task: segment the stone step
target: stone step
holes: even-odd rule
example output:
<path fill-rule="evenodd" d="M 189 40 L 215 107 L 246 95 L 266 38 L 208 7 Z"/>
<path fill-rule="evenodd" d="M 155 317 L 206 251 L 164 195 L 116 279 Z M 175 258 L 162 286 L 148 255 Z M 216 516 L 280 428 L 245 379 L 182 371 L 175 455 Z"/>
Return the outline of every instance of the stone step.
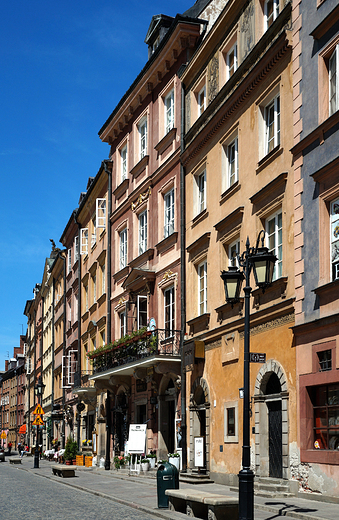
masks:
<path fill-rule="evenodd" d="M 258 496 L 268 498 L 281 498 L 292 497 L 296 496 L 294 494 L 289 492 L 275 491 L 255 490 L 254 491 L 255 496 Z"/>
<path fill-rule="evenodd" d="M 215 482 L 214 481 L 208 478 L 196 478 L 195 476 L 191 476 L 185 475 L 186 476 L 180 475 L 179 477 L 179 481 L 182 482 L 196 485 L 203 484 L 212 484 Z"/>
<path fill-rule="evenodd" d="M 284 484 L 280 484 L 258 483 L 254 482 L 254 489 L 257 490 L 268 491 L 285 492 L 289 492 L 289 485 Z"/>

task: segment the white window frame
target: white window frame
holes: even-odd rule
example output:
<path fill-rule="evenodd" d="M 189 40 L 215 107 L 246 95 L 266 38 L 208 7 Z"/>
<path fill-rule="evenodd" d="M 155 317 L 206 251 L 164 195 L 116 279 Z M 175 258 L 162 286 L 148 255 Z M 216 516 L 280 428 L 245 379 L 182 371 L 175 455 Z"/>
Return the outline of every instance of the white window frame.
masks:
<path fill-rule="evenodd" d="M 233 256 L 234 252 L 235 252 L 240 255 L 240 242 L 239 238 L 231 242 L 228 246 L 228 263 L 230 267 L 239 267 L 238 260 L 237 256 Z"/>
<path fill-rule="evenodd" d="M 74 263 L 78 261 L 79 257 L 79 238 L 77 234 L 74 239 Z"/>
<path fill-rule="evenodd" d="M 206 107 L 206 85 L 204 84 L 202 88 L 199 91 L 197 95 L 198 115 L 198 117 L 205 111 Z"/>
<path fill-rule="evenodd" d="M 96 215 L 94 215 L 92 219 L 92 227 L 91 244 L 91 248 L 93 248 L 96 244 L 97 237 L 96 234 L 96 228 L 97 230 L 96 221 Z"/>
<path fill-rule="evenodd" d="M 71 387 L 68 383 L 69 368 L 68 367 L 68 355 L 64 355 L 63 357 L 62 355 L 62 366 L 61 383 L 61 387 L 64 388 L 71 388 Z"/>
<path fill-rule="evenodd" d="M 164 194 L 164 238 L 170 236 L 174 231 L 175 208 L 174 192 L 174 188 L 173 188 Z"/>
<path fill-rule="evenodd" d="M 237 43 L 236 41 L 232 47 L 231 47 L 227 53 L 226 58 L 226 80 L 228 81 L 233 75 L 237 69 Z M 230 65 L 230 58 L 232 54 L 233 52 L 233 65 Z"/>
<path fill-rule="evenodd" d="M 270 26 L 271 26 L 278 16 L 279 14 L 279 0 L 269 0 L 265 0 L 264 9 L 264 23 L 265 31 L 267 31 Z M 272 12 L 270 16 L 268 16 L 268 4 L 272 1 L 273 7 L 273 8 Z"/>
<path fill-rule="evenodd" d="M 330 246 L 331 270 L 331 280 L 334 281 L 339 279 L 339 199 L 335 199 L 337 200 L 332 201 L 330 207 L 331 212 L 330 219 L 330 230 L 331 242 Z"/>
<path fill-rule="evenodd" d="M 124 228 L 124 229 L 120 231 L 119 236 L 119 262 L 120 270 L 127 266 L 127 227 Z"/>
<path fill-rule="evenodd" d="M 138 223 L 139 227 L 138 234 L 138 247 L 139 255 L 143 254 L 147 249 L 147 209 L 146 209 L 138 215 Z"/>
<path fill-rule="evenodd" d="M 81 228 L 80 233 L 80 253 L 81 255 L 88 254 L 88 228 Z"/>
<path fill-rule="evenodd" d="M 127 144 L 126 144 L 121 148 L 120 152 L 120 156 L 121 174 L 121 182 L 123 182 L 127 177 Z"/>
<path fill-rule="evenodd" d="M 164 319 L 165 337 L 169 337 L 173 336 L 175 328 L 175 291 L 174 284 L 164 290 Z M 169 318 L 167 321 L 167 310 L 169 313 Z M 167 297 L 169 297 L 169 301 L 167 303 Z M 169 324 L 168 328 L 167 326 L 168 322 Z"/>
<path fill-rule="evenodd" d="M 68 275 L 71 271 L 72 265 L 72 251 L 70 247 L 67 252 L 67 273 Z"/>
<path fill-rule="evenodd" d="M 96 303 L 97 299 L 97 287 L 96 278 L 96 274 L 93 274 L 92 278 L 93 294 L 93 303 Z"/>
<path fill-rule="evenodd" d="M 105 229 L 106 227 L 106 199 L 104 198 L 97 198 L 96 201 L 96 227 L 99 228 Z"/>
<path fill-rule="evenodd" d="M 146 321 L 147 323 L 148 313 L 148 307 L 147 296 L 142 295 L 138 295 L 137 300 L 137 326 L 138 330 L 141 329 L 141 321 L 143 320 L 140 320 L 140 302 L 146 300 Z"/>
<path fill-rule="evenodd" d="M 139 146 L 139 160 L 143 159 L 147 154 L 147 116 L 144 116 L 140 121 L 137 126 L 138 130 Z"/>
<path fill-rule="evenodd" d="M 164 109 L 165 131 L 165 135 L 171 130 L 174 128 L 174 89 L 173 89 L 165 96 L 164 101 Z"/>
<path fill-rule="evenodd" d="M 224 405 L 224 443 L 238 443 L 239 441 L 238 430 L 238 401 L 234 401 L 230 402 L 225 402 Z M 229 435 L 228 424 L 229 410 L 233 409 L 234 411 L 234 435 Z"/>
<path fill-rule="evenodd" d="M 339 44 L 337 44 L 329 59 L 329 94 L 329 116 L 333 115 L 339 108 Z"/>
<path fill-rule="evenodd" d="M 196 175 L 197 191 L 197 214 L 199 214 L 206 209 L 206 169 L 203 170 L 203 171 Z"/>
<path fill-rule="evenodd" d="M 77 355 L 77 351 L 75 350 L 70 350 L 68 353 L 67 358 L 68 356 L 67 363 L 67 383 L 69 387 L 74 385 L 74 375 L 77 369 L 77 358 L 76 360 Z M 72 359 L 73 354 L 74 358 Z"/>
<path fill-rule="evenodd" d="M 231 187 L 234 184 L 238 181 L 238 135 L 227 145 L 226 153 L 227 163 L 227 188 Z M 234 151 L 234 157 L 233 154 L 233 149 Z"/>
<path fill-rule="evenodd" d="M 106 269 L 105 264 L 101 264 L 100 266 L 101 272 L 101 293 L 102 295 L 105 294 L 106 290 L 106 281 L 105 277 Z"/>
<path fill-rule="evenodd" d="M 125 309 L 124 311 L 120 312 L 119 315 L 120 334 L 120 336 L 121 338 L 125 336 L 127 333 L 127 314 Z"/>
<path fill-rule="evenodd" d="M 265 131 L 265 156 L 269 153 L 275 148 L 280 145 L 280 94 L 278 94 L 266 105 L 264 109 Z"/>
<path fill-rule="evenodd" d="M 198 265 L 198 303 L 199 315 L 204 315 L 207 311 L 207 260 L 205 260 Z"/>
<path fill-rule="evenodd" d="M 85 296 L 85 311 L 86 313 L 89 309 L 89 288 L 87 283 L 85 286 L 84 284 Z"/>
<path fill-rule="evenodd" d="M 278 279 L 278 278 L 282 277 L 283 259 L 283 237 L 282 214 L 281 208 L 280 210 L 266 218 L 265 223 L 266 240 L 266 244 L 270 252 L 272 252 L 277 258 L 274 269 L 273 276 L 273 281 Z M 274 228 L 272 233 L 270 229 L 270 224 L 273 220 Z"/>

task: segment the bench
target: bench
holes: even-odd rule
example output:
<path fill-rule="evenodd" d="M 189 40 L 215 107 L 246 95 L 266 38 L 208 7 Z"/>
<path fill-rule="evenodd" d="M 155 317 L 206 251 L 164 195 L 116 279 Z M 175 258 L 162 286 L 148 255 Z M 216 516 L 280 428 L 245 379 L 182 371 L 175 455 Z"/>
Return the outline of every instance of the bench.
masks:
<path fill-rule="evenodd" d="M 75 477 L 75 468 L 74 466 L 62 465 L 56 465 L 52 466 L 52 471 L 53 475 L 56 475 L 64 478 Z"/>
<path fill-rule="evenodd" d="M 20 458 L 12 458 L 14 459 L 9 459 L 10 464 L 20 464 L 22 463 L 22 459 Z"/>
<path fill-rule="evenodd" d="M 169 497 L 169 506 L 170 510 L 180 512 L 185 514 L 188 516 L 211 520 L 238 520 L 239 516 L 239 502 L 237 497 L 210 493 L 203 491 L 188 489 L 184 490 L 171 489 L 165 490 L 165 494 Z"/>

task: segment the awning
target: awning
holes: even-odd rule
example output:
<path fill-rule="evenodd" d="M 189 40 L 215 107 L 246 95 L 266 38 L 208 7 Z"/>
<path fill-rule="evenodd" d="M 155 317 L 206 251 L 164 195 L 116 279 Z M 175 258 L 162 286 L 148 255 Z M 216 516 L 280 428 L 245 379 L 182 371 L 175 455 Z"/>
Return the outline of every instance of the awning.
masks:
<path fill-rule="evenodd" d="M 26 434 L 26 424 L 22 424 L 24 425 L 20 426 L 19 430 L 19 434 Z"/>

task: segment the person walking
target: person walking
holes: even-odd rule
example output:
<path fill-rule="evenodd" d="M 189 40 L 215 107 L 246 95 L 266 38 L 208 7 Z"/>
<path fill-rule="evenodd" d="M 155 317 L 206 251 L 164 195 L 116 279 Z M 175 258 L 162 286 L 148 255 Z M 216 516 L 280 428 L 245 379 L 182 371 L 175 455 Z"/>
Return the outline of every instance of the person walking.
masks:
<path fill-rule="evenodd" d="M 12 444 L 10 441 L 8 444 L 8 455 L 10 455 L 11 454 Z"/>

